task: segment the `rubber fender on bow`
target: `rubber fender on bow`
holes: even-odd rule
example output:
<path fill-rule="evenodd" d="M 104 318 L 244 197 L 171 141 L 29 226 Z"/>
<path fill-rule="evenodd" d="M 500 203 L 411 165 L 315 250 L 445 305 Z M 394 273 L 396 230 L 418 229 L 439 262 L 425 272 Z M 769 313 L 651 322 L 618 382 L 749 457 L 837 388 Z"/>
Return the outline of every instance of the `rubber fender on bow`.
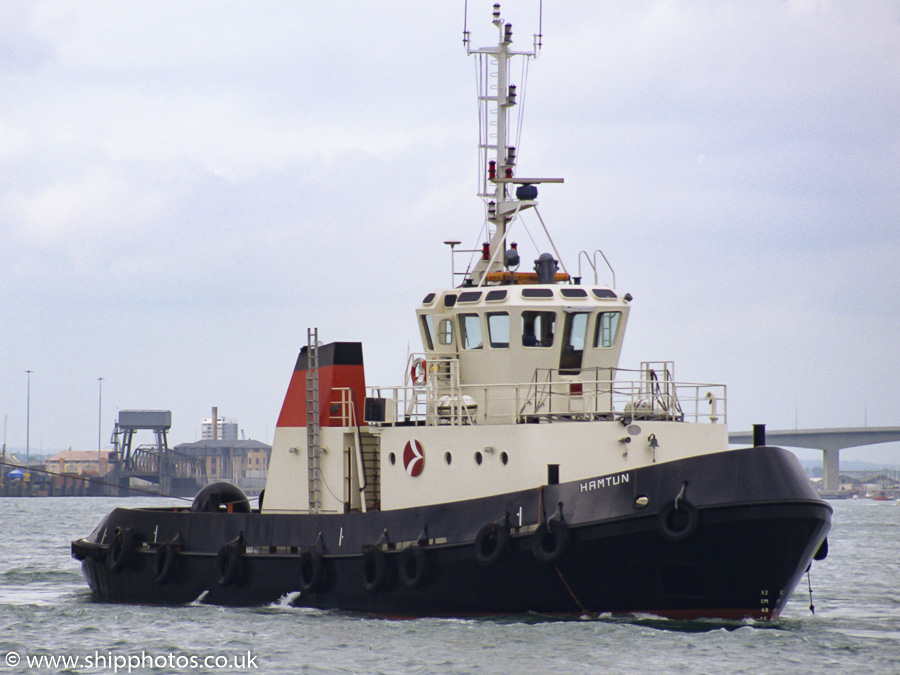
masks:
<path fill-rule="evenodd" d="M 535 557 L 539 562 L 550 564 L 558 562 L 565 554 L 570 543 L 570 533 L 568 527 L 564 521 L 558 518 L 552 518 L 539 524 L 532 536 L 532 550 Z"/>
<path fill-rule="evenodd" d="M 106 561 L 108 569 L 112 572 L 117 574 L 122 572 L 131 562 L 134 558 L 138 542 L 132 529 L 130 528 L 117 528 L 112 540 L 107 551 L 107 556 Z"/>
<path fill-rule="evenodd" d="M 299 562 L 299 583 L 301 591 L 308 593 L 317 591 L 321 588 L 325 580 L 325 562 L 322 554 L 311 547 L 302 551 Z"/>
<path fill-rule="evenodd" d="M 191 506 L 191 512 L 219 512 L 223 506 L 231 513 L 251 513 L 251 506 L 249 500 L 239 487 L 226 481 L 217 481 L 206 486 L 197 493 Z"/>
<path fill-rule="evenodd" d="M 474 551 L 476 560 L 482 565 L 489 566 L 499 561 L 509 548 L 510 534 L 506 526 L 497 522 L 492 522 L 484 525 L 478 532 L 474 541 Z"/>
<path fill-rule="evenodd" d="M 677 501 L 673 500 L 665 504 L 659 511 L 657 515 L 657 523 L 660 533 L 667 539 L 671 541 L 680 541 L 690 536 L 696 528 L 699 522 L 699 515 L 695 505 L 683 498 Z"/>
<path fill-rule="evenodd" d="M 366 591 L 373 592 L 377 591 L 384 587 L 387 581 L 388 575 L 388 567 L 385 553 L 379 548 L 375 546 L 369 546 L 364 549 L 361 558 L 361 574 L 364 587 Z"/>
<path fill-rule="evenodd" d="M 241 547 L 237 540 L 225 544 L 218 552 L 215 563 L 216 578 L 219 585 L 223 587 L 227 587 L 240 582 L 243 576 L 243 563 Z"/>
<path fill-rule="evenodd" d="M 827 536 L 821 544 L 814 555 L 812 560 L 819 561 L 826 559 L 828 554 L 828 541 Z"/>
<path fill-rule="evenodd" d="M 154 559 L 154 579 L 157 584 L 163 585 L 175 580 L 176 576 L 178 559 L 178 552 L 174 543 L 168 542 L 161 545 L 156 551 Z"/>
<path fill-rule="evenodd" d="M 416 544 L 407 547 L 400 553 L 398 570 L 400 578 L 406 587 L 413 589 L 421 587 L 426 580 L 429 569 L 429 561 L 427 553 L 420 545 Z"/>

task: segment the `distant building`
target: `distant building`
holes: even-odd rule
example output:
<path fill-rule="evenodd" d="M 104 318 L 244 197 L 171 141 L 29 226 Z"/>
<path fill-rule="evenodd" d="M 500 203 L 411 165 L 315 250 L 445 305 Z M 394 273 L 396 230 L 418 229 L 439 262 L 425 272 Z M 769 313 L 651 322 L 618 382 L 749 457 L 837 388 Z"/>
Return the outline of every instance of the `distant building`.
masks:
<path fill-rule="evenodd" d="M 98 474 L 98 453 L 99 455 L 99 474 L 104 475 L 109 471 L 109 457 L 112 451 L 78 451 L 68 450 L 57 453 L 45 460 L 44 465 L 48 471 L 63 474 L 79 475 L 88 474 Z"/>
<path fill-rule="evenodd" d="M 238 425 L 237 420 L 219 417 L 217 427 L 217 440 L 238 440 Z M 212 430 L 212 418 L 205 418 L 201 424 L 201 439 L 210 441 L 213 437 Z"/>
<path fill-rule="evenodd" d="M 252 440 L 203 440 L 191 443 L 179 444 L 173 448 L 178 452 L 205 460 L 207 479 L 211 482 L 222 480 L 234 483 L 250 494 L 255 494 L 265 487 L 271 451 L 271 446 L 261 442 Z"/>

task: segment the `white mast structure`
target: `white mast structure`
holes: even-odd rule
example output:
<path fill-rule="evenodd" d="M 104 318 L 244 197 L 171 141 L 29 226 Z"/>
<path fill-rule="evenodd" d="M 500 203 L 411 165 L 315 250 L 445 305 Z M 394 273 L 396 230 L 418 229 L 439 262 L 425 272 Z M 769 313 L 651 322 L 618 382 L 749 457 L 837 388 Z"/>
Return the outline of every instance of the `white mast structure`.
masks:
<path fill-rule="evenodd" d="M 480 197 L 485 201 L 489 243 L 469 277 L 472 283 L 483 286 L 489 279 L 488 274 L 502 272 L 505 266 L 517 266 L 518 260 L 510 264 L 505 260 L 506 240 L 510 227 L 520 211 L 530 208 L 534 209 L 558 259 L 558 253 L 536 207 L 537 183 L 563 183 L 563 178 L 515 178 L 516 148 L 509 143 L 510 125 L 509 113 L 517 104 L 517 87 L 510 82 L 510 60 L 517 55 L 527 59 L 537 57 L 541 44 L 541 32 L 534 35 L 534 47 L 532 51 L 512 51 L 512 25 L 501 20 L 499 4 L 493 4 L 493 23 L 497 28 L 499 36 L 497 46 L 470 49 L 470 32 L 464 28 L 463 40 L 468 55 L 476 55 L 478 70 L 479 134 Z M 518 186 L 514 197 L 510 195 L 509 187 L 512 183 Z M 521 132 L 521 117 L 516 132 Z"/>

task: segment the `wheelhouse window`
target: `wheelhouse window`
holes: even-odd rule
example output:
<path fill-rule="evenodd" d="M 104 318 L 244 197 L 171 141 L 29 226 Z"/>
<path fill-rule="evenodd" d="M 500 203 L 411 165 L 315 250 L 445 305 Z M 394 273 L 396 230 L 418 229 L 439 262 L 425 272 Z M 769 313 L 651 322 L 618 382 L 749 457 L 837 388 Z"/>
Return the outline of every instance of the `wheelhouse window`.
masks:
<path fill-rule="evenodd" d="M 553 344 L 556 316 L 555 312 L 549 311 L 523 311 L 521 316 L 522 334 L 522 345 L 528 347 L 551 347 Z"/>
<path fill-rule="evenodd" d="M 464 350 L 482 349 L 483 343 L 480 316 L 477 314 L 463 314 L 459 316 L 460 324 L 460 339 Z"/>
<path fill-rule="evenodd" d="M 507 312 L 487 313 L 488 326 L 490 346 L 493 348 L 509 348 L 509 316 Z"/>
<path fill-rule="evenodd" d="M 600 312 L 597 318 L 593 346 L 596 348 L 608 348 L 613 346 L 616 338 L 617 329 L 621 313 L 619 312 Z"/>
<path fill-rule="evenodd" d="M 426 314 L 421 316 L 422 325 L 425 338 L 425 342 L 427 350 L 432 351 L 434 350 L 434 320 L 432 314 Z"/>
<path fill-rule="evenodd" d="M 451 345 L 453 342 L 453 325 L 451 319 L 441 319 L 438 326 L 438 340 L 440 345 Z"/>
<path fill-rule="evenodd" d="M 560 360 L 560 369 L 562 374 L 576 374 L 580 371 L 582 364 L 583 352 L 587 336 L 587 329 L 590 312 L 567 312 L 565 316 L 565 323 L 563 337 L 563 348 Z"/>
<path fill-rule="evenodd" d="M 587 335 L 588 312 L 578 312 L 566 314 L 566 322 L 564 338 L 565 349 L 571 351 L 583 351 Z"/>

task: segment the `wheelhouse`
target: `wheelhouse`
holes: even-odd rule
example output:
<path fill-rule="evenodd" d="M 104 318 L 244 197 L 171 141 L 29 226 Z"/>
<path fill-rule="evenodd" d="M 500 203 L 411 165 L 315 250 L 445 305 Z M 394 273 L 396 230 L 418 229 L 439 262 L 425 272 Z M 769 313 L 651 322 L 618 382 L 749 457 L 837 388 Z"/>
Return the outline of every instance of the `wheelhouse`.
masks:
<path fill-rule="evenodd" d="M 617 368 L 629 310 L 628 296 L 622 297 L 610 288 L 552 285 L 491 287 L 475 290 L 463 288 L 427 294 L 417 312 L 425 360 L 459 360 L 459 384 L 499 384 L 532 381 L 537 371 L 551 369 L 567 380 L 596 379 L 599 370 L 612 371 Z"/>

